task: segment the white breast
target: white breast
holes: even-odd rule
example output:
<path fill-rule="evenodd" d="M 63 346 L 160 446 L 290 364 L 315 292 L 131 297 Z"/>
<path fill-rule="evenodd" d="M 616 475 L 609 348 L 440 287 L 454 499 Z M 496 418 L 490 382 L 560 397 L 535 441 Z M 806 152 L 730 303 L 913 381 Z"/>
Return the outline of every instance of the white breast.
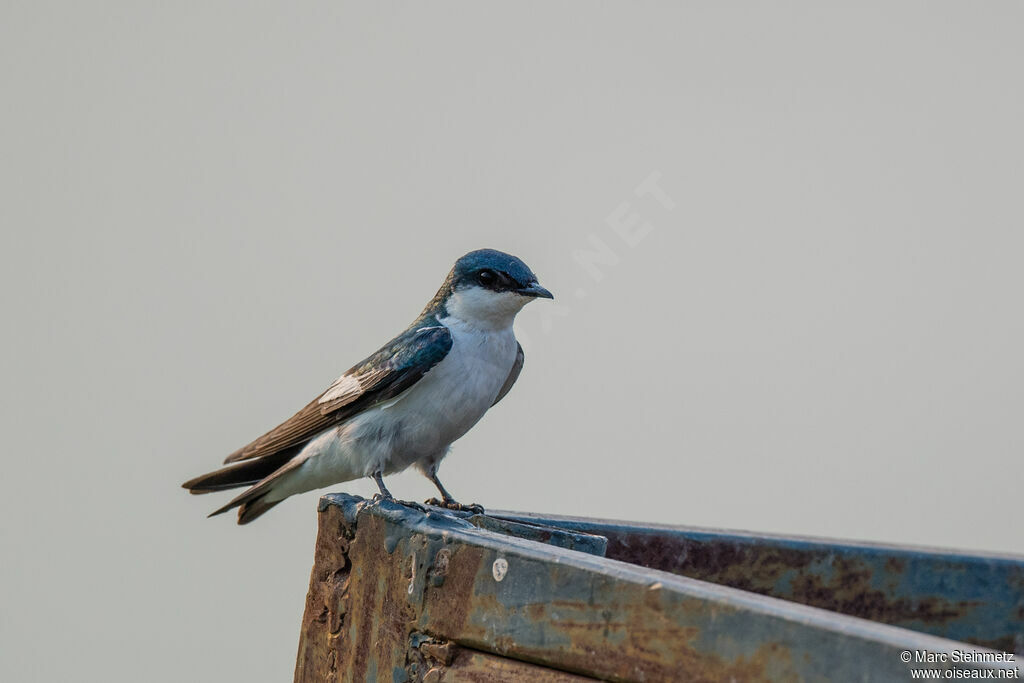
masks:
<path fill-rule="evenodd" d="M 511 326 L 501 330 L 485 331 L 468 327 L 454 319 L 449 318 L 441 321 L 451 331 L 453 344 L 447 356 L 426 374 L 421 380 L 386 410 L 398 412 L 421 425 L 419 429 L 410 431 L 409 437 L 443 448 L 463 435 L 481 418 L 494 402 L 509 374 L 516 358 L 517 346 Z"/>
<path fill-rule="evenodd" d="M 451 332 L 453 343 L 449 353 L 409 389 L 398 397 L 355 416 L 338 427 L 328 430 L 311 441 L 298 456 L 305 462 L 274 494 L 283 496 L 369 475 L 379 470 L 386 474 L 402 470 L 418 461 L 436 460 L 443 456 L 450 444 L 462 436 L 479 421 L 494 402 L 510 372 L 517 354 L 517 344 L 511 325 L 501 329 L 482 330 L 454 318 L 440 320 Z"/>

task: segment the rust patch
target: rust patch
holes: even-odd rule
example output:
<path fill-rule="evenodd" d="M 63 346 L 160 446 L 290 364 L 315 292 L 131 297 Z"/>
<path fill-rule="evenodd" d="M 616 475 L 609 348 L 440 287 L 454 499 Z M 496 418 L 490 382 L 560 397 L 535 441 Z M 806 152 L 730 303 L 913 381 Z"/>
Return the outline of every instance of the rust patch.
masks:
<path fill-rule="evenodd" d="M 905 572 L 908 564 L 904 558 L 890 557 L 886 561 L 886 571 L 890 574 L 899 575 Z"/>
<path fill-rule="evenodd" d="M 405 598 L 405 592 L 394 589 L 408 585 L 408 569 L 400 553 L 393 558 L 385 549 L 386 522 L 372 515 L 361 516 L 358 536 L 348 525 L 340 508 L 328 505 L 320 514 L 315 564 L 313 569 L 304 613 L 295 673 L 295 682 L 359 681 L 381 677 L 389 681 L 395 666 L 404 667 L 407 636 L 415 613 Z"/>
<path fill-rule="evenodd" d="M 315 563 L 311 573 L 310 584 L 300 632 L 300 639 L 294 681 L 337 681 L 338 648 L 349 600 L 350 565 L 348 555 L 352 533 L 336 508 L 331 507 L 321 513 L 319 529 L 315 550 Z"/>
<path fill-rule="evenodd" d="M 446 547 L 442 547 L 436 553 L 431 564 L 427 567 L 425 581 L 426 585 L 434 587 L 438 587 L 442 586 L 446 577 L 451 559 L 451 550 Z"/>
<path fill-rule="evenodd" d="M 456 656 L 459 649 L 452 641 L 439 640 L 419 632 L 413 632 L 409 639 L 405 670 L 406 679 L 414 683 L 427 683 L 440 680 L 440 675 Z"/>
<path fill-rule="evenodd" d="M 969 601 L 952 602 L 933 596 L 916 599 L 901 597 L 891 597 L 881 590 L 871 587 L 871 570 L 848 558 L 837 557 L 832 563 L 833 575 L 829 581 L 824 581 L 820 575 L 802 574 L 792 581 L 792 593 L 789 599 L 799 603 L 817 606 L 839 612 L 886 623 L 906 623 L 916 621 L 931 623 L 941 623 L 962 617 L 969 609 L 980 603 Z"/>
<path fill-rule="evenodd" d="M 826 551 L 815 551 L 719 542 L 711 543 L 658 534 L 609 534 L 608 557 L 693 578 L 889 624 L 904 625 L 913 622 L 940 624 L 960 618 L 979 603 L 972 601 L 950 601 L 937 596 L 914 599 L 896 597 L 872 585 L 872 568 L 861 561 Z M 892 589 L 900 576 L 907 568 L 905 559 L 890 557 L 885 564 L 885 576 L 880 578 Z"/>
<path fill-rule="evenodd" d="M 462 645 L 549 667 L 555 662 L 560 670 L 615 681 L 682 681 L 711 682 L 788 680 L 797 678 L 785 647 L 768 643 L 750 656 L 728 661 L 703 651 L 695 642 L 700 632 L 697 627 L 679 624 L 680 614 L 691 611 L 697 620 L 707 619 L 705 602 L 665 603 L 658 591 L 639 584 L 624 586 L 613 581 L 593 587 L 599 601 L 610 606 L 596 619 L 594 599 L 529 602 L 518 611 L 532 623 L 544 623 L 543 631 L 517 632 L 515 625 L 517 608 L 504 605 L 494 594 L 475 590 L 474 580 L 485 556 L 473 555 L 461 564 L 455 561 L 465 548 L 454 554 L 450 572 L 460 571 L 459 590 L 450 592 L 444 600 L 436 594 L 430 604 L 429 632 L 447 634 Z M 549 578 L 552 583 L 563 583 L 571 577 L 554 564 Z M 453 588 L 456 583 L 446 583 L 446 588 Z"/>
<path fill-rule="evenodd" d="M 596 680 L 558 670 L 462 648 L 450 666 L 431 669 L 423 679 L 423 683 L 521 683 L 525 681 L 532 683 L 585 683 Z"/>
<path fill-rule="evenodd" d="M 442 643 L 434 642 L 426 642 L 421 645 L 420 649 L 426 657 L 446 666 L 450 665 L 457 650 L 456 646 L 450 640 Z"/>
<path fill-rule="evenodd" d="M 472 595 L 475 580 L 480 571 L 484 553 L 480 549 L 467 546 L 461 546 L 456 550 L 446 547 L 438 551 L 438 556 L 445 552 L 443 584 L 426 586 L 424 609 L 440 633 L 457 633 L 462 631 L 466 623 L 473 601 L 467 598 Z"/>
<path fill-rule="evenodd" d="M 804 552 L 761 548 L 737 544 L 707 543 L 658 534 L 609 534 L 608 557 L 651 568 L 747 590 L 763 592 L 772 587 L 785 572 L 805 569 L 814 559 Z"/>
<path fill-rule="evenodd" d="M 356 598 L 351 606 L 352 613 L 353 647 L 340 659 L 346 663 L 345 680 L 363 681 L 368 678 L 389 678 L 392 670 L 405 667 L 405 644 L 415 614 L 405 597 L 405 587 L 409 582 L 405 551 L 390 553 L 386 550 L 387 522 L 371 514 L 361 514 L 359 520 L 359 532 L 351 547 L 350 556 L 356 570 L 353 574 L 351 592 Z"/>

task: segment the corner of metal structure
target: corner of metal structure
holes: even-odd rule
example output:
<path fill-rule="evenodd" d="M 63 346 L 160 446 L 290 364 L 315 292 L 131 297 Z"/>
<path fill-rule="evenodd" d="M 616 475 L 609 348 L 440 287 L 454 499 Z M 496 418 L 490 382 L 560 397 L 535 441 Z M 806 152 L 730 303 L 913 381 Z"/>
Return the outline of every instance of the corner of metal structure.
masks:
<path fill-rule="evenodd" d="M 933 668 L 941 678 L 1020 677 L 1012 652 L 1024 650 L 1024 560 L 1012 556 L 976 555 L 837 541 L 513 513 L 473 515 L 334 494 L 321 498 L 316 556 L 303 620 L 295 680 L 392 681 L 502 680 L 576 681 L 749 680 L 909 680 L 912 669 Z"/>

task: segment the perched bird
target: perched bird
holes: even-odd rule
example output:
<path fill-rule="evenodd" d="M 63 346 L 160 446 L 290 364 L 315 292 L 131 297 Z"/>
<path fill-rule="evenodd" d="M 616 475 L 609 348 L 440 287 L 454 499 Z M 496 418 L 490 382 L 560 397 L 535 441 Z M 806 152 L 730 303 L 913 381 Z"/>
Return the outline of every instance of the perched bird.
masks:
<path fill-rule="evenodd" d="M 554 298 L 520 259 L 499 251 L 483 248 L 459 258 L 435 296 L 407 329 L 348 371 L 291 418 L 226 458 L 225 467 L 184 482 L 183 487 L 196 494 L 249 486 L 247 490 L 210 515 L 216 515 L 237 507 L 239 525 L 252 521 L 289 496 L 322 487 L 369 476 L 375 480 L 383 498 L 393 499 L 381 477 L 415 465 L 438 489 L 443 499 L 427 501 L 455 509 L 467 508 L 456 502 L 437 478 L 437 469 L 453 442 L 465 434 L 512 388 L 524 364 L 524 354 L 512 331 L 515 315 L 533 298 Z"/>

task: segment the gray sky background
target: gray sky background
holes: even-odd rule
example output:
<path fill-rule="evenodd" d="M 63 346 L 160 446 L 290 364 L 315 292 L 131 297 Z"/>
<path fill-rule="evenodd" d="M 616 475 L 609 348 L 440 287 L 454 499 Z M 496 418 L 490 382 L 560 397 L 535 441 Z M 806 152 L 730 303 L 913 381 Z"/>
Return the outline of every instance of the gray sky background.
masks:
<path fill-rule="evenodd" d="M 485 245 L 521 255 L 559 299 L 530 305 L 518 321 L 528 359 L 516 389 L 457 446 L 440 473 L 456 496 L 492 507 L 1023 553 L 1024 327 L 1021 311 L 1024 204 L 1023 4 L 1010 2 L 702 3 L 357 4 L 353 3 L 59 3 L 5 1 L 0 9 L 0 161 L 5 465 L 0 572 L 0 678 L 9 681 L 273 681 L 290 679 L 313 548 L 317 493 L 292 499 L 247 528 L 203 516 L 226 497 L 190 497 L 177 486 L 287 416 L 414 318 L 459 254 Z M 396 495 L 421 500 L 434 492 L 417 473 L 391 479 Z M 643 239 L 628 246 L 607 222 L 634 213 Z M 613 255 L 594 272 L 573 256 L 598 244 Z M 634 191 L 655 172 L 674 207 Z M 370 495 L 372 483 L 337 488 Z"/>

